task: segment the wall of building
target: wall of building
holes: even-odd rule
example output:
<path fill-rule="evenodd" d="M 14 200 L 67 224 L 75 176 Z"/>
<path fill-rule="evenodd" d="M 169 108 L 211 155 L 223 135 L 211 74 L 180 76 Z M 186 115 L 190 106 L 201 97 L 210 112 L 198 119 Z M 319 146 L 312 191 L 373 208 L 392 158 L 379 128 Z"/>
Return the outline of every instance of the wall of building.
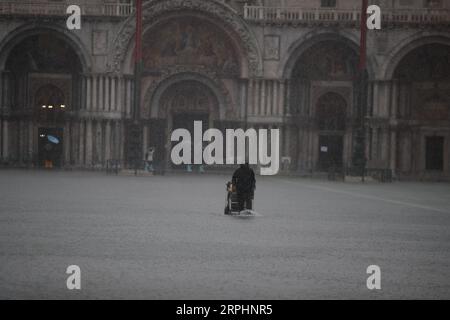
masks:
<path fill-rule="evenodd" d="M 154 123 L 161 118 L 150 110 L 160 107 L 158 97 L 163 96 L 163 90 L 183 81 L 196 81 L 202 83 L 216 93 L 222 112 L 214 121 L 243 123 L 256 128 L 280 128 L 282 133 L 282 156 L 291 161 L 290 170 L 306 174 L 317 172 L 320 155 L 320 138 L 324 133 L 317 128 L 316 105 L 321 96 L 329 92 L 340 94 L 347 103 L 346 130 L 338 134 L 343 136 L 342 156 L 345 166 L 352 167 L 355 139 L 355 126 L 358 110 L 355 81 L 334 76 L 302 80 L 292 79 L 297 65 L 309 48 L 333 41 L 357 54 L 359 47 L 359 25 L 350 21 L 323 22 L 259 21 L 244 20 L 241 13 L 222 6 L 220 1 L 179 10 L 179 6 L 189 6 L 189 4 L 166 0 L 167 7 L 161 7 L 159 1 L 150 1 L 145 6 L 145 31 L 158 32 L 157 22 L 169 18 L 176 20 L 194 14 L 198 18 L 213 21 L 235 48 L 240 64 L 239 74 L 227 75 L 207 67 L 175 65 L 171 68 L 149 69 L 142 81 L 141 112 L 143 124 L 142 154 L 151 144 Z M 105 166 L 108 159 L 125 160 L 127 151 L 127 123 L 132 118 L 133 94 L 133 42 L 134 22 L 133 17 L 85 15 L 81 30 L 67 31 L 64 15 L 39 18 L 27 15 L 13 14 L 0 21 L 0 55 L 1 147 L 1 158 L 15 164 L 24 164 L 36 157 L 39 124 L 33 117 L 32 99 L 25 99 L 23 105 L 16 105 L 18 100 L 12 97 L 11 74 L 5 71 L 5 63 L 11 49 L 33 32 L 49 31 L 63 37 L 84 62 L 77 83 L 79 90 L 73 111 L 68 105 L 67 118 L 58 125 L 64 127 L 64 166 L 88 168 Z M 388 23 L 382 29 L 368 33 L 368 112 L 366 153 L 369 167 L 392 170 L 402 177 L 446 179 L 450 176 L 449 168 L 450 118 L 436 125 L 399 121 L 399 110 L 408 104 L 409 91 L 394 76 L 394 70 L 406 54 L 418 47 L 432 43 L 450 44 L 449 19 L 439 23 Z M 445 164 L 442 172 L 427 172 L 425 162 L 426 136 L 437 135 L 445 137 Z M 320 8 L 320 1 L 280 1 L 253 2 L 266 6 Z M 424 8 L 424 1 L 377 1 L 384 8 Z M 338 1 L 337 8 L 345 10 L 357 9 L 360 1 Z M 59 74 L 42 74 L 38 80 L 43 84 L 57 81 Z M 441 97 L 448 98 L 447 80 L 440 79 L 438 86 Z M 23 87 L 23 94 L 30 95 L 31 79 Z M 243 5 L 238 1 L 228 3 L 238 10 Z M 450 8 L 450 1 L 442 1 L 442 8 Z M 178 9 L 175 15 L 169 10 L 171 5 Z"/>

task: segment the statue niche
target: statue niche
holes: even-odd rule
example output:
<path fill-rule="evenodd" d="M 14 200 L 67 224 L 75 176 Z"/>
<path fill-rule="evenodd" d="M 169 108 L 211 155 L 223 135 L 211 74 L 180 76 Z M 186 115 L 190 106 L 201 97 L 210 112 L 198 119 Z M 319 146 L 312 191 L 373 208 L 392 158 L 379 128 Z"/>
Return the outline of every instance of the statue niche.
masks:
<path fill-rule="evenodd" d="M 143 52 L 144 65 L 146 69 L 151 70 L 177 65 L 190 66 L 204 66 L 223 74 L 230 74 L 237 75 L 239 72 L 239 65 L 237 56 L 229 39 L 220 29 L 211 23 L 195 18 L 189 18 L 171 20 L 150 30 L 144 35 Z"/>

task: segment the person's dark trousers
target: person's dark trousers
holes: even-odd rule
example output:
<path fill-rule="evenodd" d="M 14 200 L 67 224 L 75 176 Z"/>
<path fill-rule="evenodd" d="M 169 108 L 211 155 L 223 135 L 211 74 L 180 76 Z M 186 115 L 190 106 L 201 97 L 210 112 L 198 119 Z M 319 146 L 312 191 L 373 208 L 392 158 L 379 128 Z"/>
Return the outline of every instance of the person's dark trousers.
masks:
<path fill-rule="evenodd" d="M 251 194 L 248 194 L 244 193 L 242 194 L 238 194 L 239 203 L 239 207 L 241 211 L 246 209 L 248 210 L 252 210 L 252 199 Z"/>

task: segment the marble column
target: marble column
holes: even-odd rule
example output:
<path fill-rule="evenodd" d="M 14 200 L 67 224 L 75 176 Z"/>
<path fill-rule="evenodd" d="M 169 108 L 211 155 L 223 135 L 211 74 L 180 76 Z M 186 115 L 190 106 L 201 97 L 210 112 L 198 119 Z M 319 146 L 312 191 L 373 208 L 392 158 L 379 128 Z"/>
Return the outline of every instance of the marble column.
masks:
<path fill-rule="evenodd" d="M 380 116 L 379 103 L 379 84 L 376 80 L 374 83 L 373 81 L 373 115 L 374 117 L 378 117 Z"/>
<path fill-rule="evenodd" d="M 276 80 L 274 80 L 273 83 L 273 95 L 271 113 L 273 115 L 278 115 L 278 111 L 279 93 L 279 82 Z"/>
<path fill-rule="evenodd" d="M 288 115 L 292 115 L 293 109 L 291 105 L 291 81 L 287 80 L 286 79 L 285 88 L 285 92 L 286 90 L 285 97 L 285 106 L 286 104 L 285 113 Z"/>
<path fill-rule="evenodd" d="M 127 116 L 131 116 L 132 100 L 132 86 L 131 80 L 127 79 L 126 82 L 126 93 L 127 91 L 126 98 L 126 114 Z"/>
<path fill-rule="evenodd" d="M 85 146 L 86 150 L 85 151 L 85 163 L 87 167 L 92 167 L 93 157 L 93 137 L 92 120 L 88 119 L 86 122 L 86 127 Z"/>
<path fill-rule="evenodd" d="M 267 101 L 267 81 L 265 80 L 261 80 L 261 101 L 258 115 L 261 116 L 262 116 L 266 115 Z"/>
<path fill-rule="evenodd" d="M 64 141 L 63 139 L 64 147 L 64 166 L 69 166 L 71 163 L 71 152 L 70 154 L 71 143 L 70 145 L 71 140 L 70 138 L 72 133 L 71 132 L 71 125 L 70 121 L 67 120 L 65 123 L 64 132 Z"/>
<path fill-rule="evenodd" d="M 92 78 L 89 76 L 87 76 L 86 79 L 86 108 L 88 111 L 92 110 Z"/>
<path fill-rule="evenodd" d="M 17 128 L 18 138 L 18 155 L 19 163 L 22 164 L 23 164 L 24 154 L 24 121 L 19 119 Z"/>
<path fill-rule="evenodd" d="M 82 110 L 86 109 L 86 77 L 84 76 L 83 75 L 80 79 L 80 97 L 79 101 L 80 105 L 78 106 L 80 110 Z"/>
<path fill-rule="evenodd" d="M 260 111 L 260 80 L 256 79 L 258 80 L 255 80 L 255 85 L 254 94 L 255 94 L 253 111 L 253 115 L 259 115 Z"/>
<path fill-rule="evenodd" d="M 35 137 L 38 136 L 34 134 L 34 126 L 32 121 L 30 120 L 28 123 L 28 149 L 29 161 L 32 161 L 33 159 L 33 153 L 35 149 L 35 143 L 34 145 Z"/>
<path fill-rule="evenodd" d="M 389 164 L 390 142 L 390 136 L 388 131 L 387 128 L 382 128 L 381 133 L 381 160 L 387 164 L 388 162 Z"/>
<path fill-rule="evenodd" d="M 121 113 L 123 113 L 124 110 L 123 105 L 123 98 L 122 94 L 124 91 L 123 80 L 124 79 L 120 77 L 118 78 L 117 79 L 117 92 L 116 107 L 115 111 L 117 111 Z"/>
<path fill-rule="evenodd" d="M 2 131 L 3 129 L 2 136 L 2 140 L 3 138 L 2 144 L 3 148 L 2 153 L 3 158 L 6 159 L 9 157 L 9 139 L 8 122 L 5 118 L 3 121 L 3 126 Z"/>
<path fill-rule="evenodd" d="M 398 82 L 395 80 L 393 80 L 392 83 L 392 89 L 391 91 L 392 95 L 391 108 L 390 115 L 392 119 L 396 119 L 397 118 L 398 108 L 399 93 L 398 88 Z"/>
<path fill-rule="evenodd" d="M 241 106 L 240 111 L 240 115 L 241 119 L 244 119 L 246 114 L 247 102 L 247 86 L 246 81 L 242 80 L 240 83 L 240 104 Z"/>
<path fill-rule="evenodd" d="M 125 149 L 124 151 L 125 145 L 125 134 L 123 126 L 121 122 L 117 121 L 117 125 L 119 136 L 119 158 L 124 164 L 125 158 L 124 160 L 124 155 Z"/>
<path fill-rule="evenodd" d="M 284 80 L 281 80 L 279 84 L 279 96 L 278 111 L 278 115 L 283 116 L 284 116 L 284 109 L 285 93 L 285 89 Z"/>
<path fill-rule="evenodd" d="M 4 84 L 5 80 L 4 79 L 5 77 L 3 72 L 0 72 L 0 109 L 1 111 L 4 107 L 4 98 L 3 100 L 4 94 Z"/>
<path fill-rule="evenodd" d="M 85 161 L 85 145 L 86 147 L 85 140 L 85 122 L 84 120 L 80 120 L 79 125 L 79 163 L 81 167 L 84 167 L 86 162 Z"/>
<path fill-rule="evenodd" d="M 253 111 L 254 97 L 254 85 L 253 87 L 254 81 L 251 79 L 249 79 L 248 82 L 247 102 L 247 107 L 246 105 L 247 111 L 247 115 L 251 115 Z"/>
<path fill-rule="evenodd" d="M 111 80 L 111 88 L 110 95 L 111 93 L 110 102 L 110 111 L 115 112 L 116 110 L 116 77 L 112 77 Z"/>
<path fill-rule="evenodd" d="M 146 125 L 144 125 L 143 130 L 143 144 L 142 146 L 143 150 L 143 155 L 145 155 L 147 151 L 148 145 L 148 126 Z"/>
<path fill-rule="evenodd" d="M 391 129 L 390 150 L 390 169 L 392 170 L 392 174 L 395 176 L 397 164 L 397 133 L 395 129 Z"/>
<path fill-rule="evenodd" d="M 110 81 L 108 76 L 104 76 L 103 79 L 103 90 L 102 94 L 103 100 L 102 108 L 102 112 L 109 112 L 110 105 L 109 102 L 110 95 L 109 92 Z"/>
<path fill-rule="evenodd" d="M 105 124 L 105 162 L 111 159 L 111 123 L 108 119 Z"/>
<path fill-rule="evenodd" d="M 91 111 L 97 111 L 98 109 L 98 96 L 97 98 L 98 92 L 98 75 L 97 77 L 96 75 L 92 77 L 92 106 Z"/>
<path fill-rule="evenodd" d="M 103 111 L 105 110 L 104 99 L 104 91 L 105 77 L 103 76 L 99 76 L 98 79 L 98 105 L 96 110 L 99 111 Z"/>

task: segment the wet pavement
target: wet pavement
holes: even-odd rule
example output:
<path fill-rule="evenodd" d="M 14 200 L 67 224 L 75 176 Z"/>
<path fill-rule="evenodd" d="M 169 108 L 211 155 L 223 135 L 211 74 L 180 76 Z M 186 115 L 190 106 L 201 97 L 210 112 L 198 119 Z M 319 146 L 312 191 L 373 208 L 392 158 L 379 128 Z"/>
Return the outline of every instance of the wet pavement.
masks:
<path fill-rule="evenodd" d="M 230 178 L 224 175 L 175 175 L 147 177 L 109 176 L 102 173 L 0 170 L 0 298 L 65 299 L 97 298 L 133 299 L 323 299 L 450 298 L 450 183 L 425 183 L 361 184 L 278 177 L 257 177 L 256 203 L 257 217 L 244 219 L 223 215 L 225 199 L 225 184 Z M 66 267 L 77 264 L 81 269 L 81 291 L 69 291 L 66 286 Z M 381 269 L 381 291 L 371 291 L 366 288 L 366 268 L 377 264 Z"/>

